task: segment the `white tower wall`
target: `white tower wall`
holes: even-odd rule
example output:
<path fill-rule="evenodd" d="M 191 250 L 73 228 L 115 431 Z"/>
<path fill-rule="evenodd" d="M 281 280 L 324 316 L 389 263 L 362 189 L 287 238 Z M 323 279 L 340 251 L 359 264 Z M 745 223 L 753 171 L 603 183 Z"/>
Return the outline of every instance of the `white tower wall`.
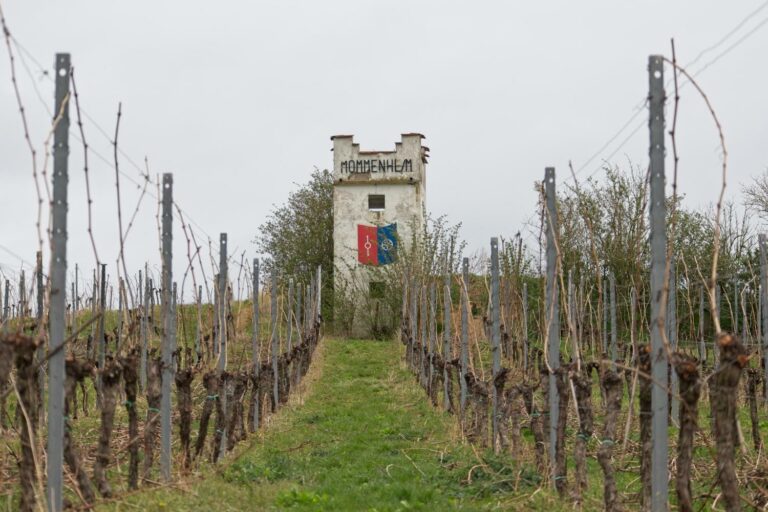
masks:
<path fill-rule="evenodd" d="M 368 272 L 358 260 L 357 225 L 361 224 L 372 226 L 380 226 L 397 223 L 399 243 L 407 246 L 411 239 L 413 228 L 422 229 L 425 209 L 426 167 L 428 148 L 422 145 L 422 134 L 402 134 L 401 141 L 396 143 L 394 151 L 361 151 L 351 135 L 337 135 L 332 137 L 334 164 L 334 257 L 337 287 L 341 279 L 353 279 L 365 289 Z M 384 195 L 385 207 L 380 210 L 369 210 L 369 195 Z"/>

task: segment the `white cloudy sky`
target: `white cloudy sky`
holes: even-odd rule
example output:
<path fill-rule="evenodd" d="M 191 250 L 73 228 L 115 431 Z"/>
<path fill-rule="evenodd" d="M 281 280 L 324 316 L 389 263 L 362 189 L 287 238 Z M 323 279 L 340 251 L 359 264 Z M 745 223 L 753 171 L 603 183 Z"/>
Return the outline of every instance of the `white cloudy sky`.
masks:
<path fill-rule="evenodd" d="M 118 102 L 124 104 L 119 145 L 139 166 L 147 155 L 152 173 L 174 172 L 176 199 L 193 220 L 200 238 L 229 232 L 230 248 L 253 258 L 252 236 L 273 204 L 282 202 L 295 183 L 305 181 L 313 167 L 332 166 L 330 134 L 353 133 L 362 148 L 389 149 L 403 132 L 422 132 L 430 149 L 428 210 L 461 222 L 471 250 L 486 246 L 491 235 L 513 235 L 534 212 L 533 183 L 548 165 L 555 165 L 561 178 L 567 177 L 567 162 L 572 159 L 581 179 L 593 174 L 605 159 L 624 165 L 629 160 L 645 166 L 648 140 L 644 111 L 607 147 L 599 151 L 641 106 L 647 91 L 646 63 L 649 53 L 669 53 L 669 37 L 675 37 L 680 60 L 696 71 L 711 63 L 698 77 L 721 117 L 729 149 L 729 197 L 768 167 L 768 73 L 764 70 L 768 37 L 768 1 L 541 1 L 515 2 L 278 0 L 250 2 L 1 0 L 9 26 L 20 46 L 17 73 L 34 143 L 41 153 L 48 126 L 54 87 L 38 66 L 51 68 L 55 51 L 71 52 L 83 108 L 96 123 L 86 122 L 86 138 L 106 162 L 91 154 L 96 239 L 100 257 L 114 269 L 118 237 L 110 141 L 97 126 L 112 134 Z M 36 205 L 31 166 L 11 83 L 5 47 L 0 55 L 0 269 L 10 277 L 34 258 Z M 716 198 L 720 166 L 716 133 L 701 100 L 686 87 L 680 110 L 681 187 L 691 205 L 704 205 Z M 92 269 L 94 259 L 88 240 L 81 147 L 71 138 L 70 261 Z M 133 268 L 158 262 L 154 199 L 147 196 L 128 240 L 128 263 Z M 127 178 L 139 179 L 139 172 L 121 155 L 124 215 L 132 212 L 139 194 Z M 176 229 L 176 277 L 184 271 L 185 243 Z"/>

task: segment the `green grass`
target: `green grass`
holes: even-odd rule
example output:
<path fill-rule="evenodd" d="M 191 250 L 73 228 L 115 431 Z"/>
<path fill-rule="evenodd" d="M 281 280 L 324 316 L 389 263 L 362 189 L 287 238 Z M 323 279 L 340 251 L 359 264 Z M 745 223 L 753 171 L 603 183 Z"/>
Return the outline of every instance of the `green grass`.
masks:
<path fill-rule="evenodd" d="M 277 415 L 261 436 L 252 441 L 236 459 L 228 461 L 221 469 L 168 487 L 125 496 L 114 502 L 100 504 L 102 510 L 199 510 L 475 510 L 516 508 L 510 500 L 522 507 L 538 485 L 538 477 L 527 468 L 514 467 L 508 457 L 495 457 L 487 453 L 475 455 L 470 447 L 458 441 L 454 419 L 435 410 L 400 362 L 400 346 L 390 342 L 324 340 L 309 381 L 310 390 L 303 404 L 293 403 Z M 466 480 L 472 468 L 472 483 Z"/>

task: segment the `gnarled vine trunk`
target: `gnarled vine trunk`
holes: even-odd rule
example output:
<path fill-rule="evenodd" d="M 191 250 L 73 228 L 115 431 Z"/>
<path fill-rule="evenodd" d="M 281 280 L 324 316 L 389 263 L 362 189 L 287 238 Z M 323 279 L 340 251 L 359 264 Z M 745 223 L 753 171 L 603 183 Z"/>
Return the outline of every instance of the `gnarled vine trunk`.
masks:
<path fill-rule="evenodd" d="M 598 451 L 597 457 L 604 474 L 604 503 L 606 512 L 616 512 L 621 510 L 616 484 L 615 473 L 612 463 L 613 449 L 616 442 L 617 422 L 621 407 L 622 391 L 622 384 L 620 376 L 612 370 L 605 370 L 602 377 L 602 387 L 605 391 L 605 416 L 602 439 Z"/>
<path fill-rule="evenodd" d="M 639 393 L 640 436 L 641 454 L 641 503 L 646 511 L 650 507 L 651 499 L 651 461 L 652 439 L 651 433 L 652 413 L 651 401 L 652 389 L 652 382 L 650 378 L 651 365 L 650 360 L 650 345 L 639 347 L 638 367 Z"/>
<path fill-rule="evenodd" d="M 102 386 L 101 418 L 100 433 L 96 461 L 94 467 L 94 478 L 100 494 L 104 497 L 108 497 L 112 495 L 111 487 L 106 477 L 106 470 L 110 460 L 110 448 L 118 390 L 122 369 L 119 362 L 107 356 L 104 368 L 101 370 Z"/>
<path fill-rule="evenodd" d="M 679 418 L 680 427 L 678 440 L 677 459 L 676 490 L 680 512 L 693 512 L 693 505 L 690 474 L 692 467 L 694 435 L 697 427 L 698 417 L 698 403 L 701 393 L 701 383 L 699 379 L 698 361 L 694 358 L 677 352 L 674 356 L 674 368 L 678 376 L 679 382 L 680 403 Z"/>
<path fill-rule="evenodd" d="M 138 417 L 136 409 L 136 402 L 138 387 L 138 376 L 139 356 L 138 349 L 132 348 L 128 353 L 121 361 L 123 371 L 124 389 L 126 398 L 125 405 L 129 420 L 128 429 L 128 448 L 130 460 L 129 465 L 128 488 L 132 490 L 138 488 L 139 446 L 139 438 Z"/>
<path fill-rule="evenodd" d="M 154 454 L 154 449 L 158 434 L 160 410 L 161 392 L 161 374 L 162 362 L 160 358 L 156 357 L 152 354 L 148 359 L 147 378 L 147 387 L 146 391 L 148 404 L 147 417 L 144 430 L 144 450 L 143 473 L 143 479 L 146 483 L 150 483 L 151 469 L 153 464 Z"/>
<path fill-rule="evenodd" d="M 194 374 L 191 368 L 187 367 L 176 372 L 174 378 L 177 391 L 177 405 L 179 412 L 179 431 L 182 453 L 182 469 L 188 469 L 191 462 L 190 444 L 191 434 L 192 402 L 191 384 L 194 378 Z"/>
<path fill-rule="evenodd" d="M 577 502 L 581 503 L 581 493 L 587 489 L 588 484 L 587 477 L 586 454 L 587 444 L 593 432 L 593 422 L 594 424 L 592 405 L 592 382 L 588 370 L 584 369 L 582 372 L 572 374 L 571 379 L 574 387 L 579 417 L 579 431 L 577 434 L 574 449 L 574 456 L 576 468 L 576 484 L 574 490 L 574 494 Z"/>
<path fill-rule="evenodd" d="M 65 400 L 65 416 L 63 453 L 64 459 L 75 479 L 86 506 L 90 505 L 94 502 L 95 496 L 91 481 L 82 463 L 80 455 L 71 438 L 71 426 L 69 416 L 71 408 L 71 400 Z M 94 367 L 89 361 L 82 362 L 72 358 L 67 358 L 65 365 L 66 370 L 65 389 L 65 397 L 69 396 L 75 392 L 77 384 L 93 373 Z"/>
<path fill-rule="evenodd" d="M 215 406 L 219 399 L 219 379 L 215 372 L 209 372 L 203 375 L 203 385 L 206 392 L 206 397 L 200 417 L 198 434 L 195 447 L 195 457 L 199 457 L 202 453 L 205 443 L 208 431 L 208 426 L 210 418 Z"/>
<path fill-rule="evenodd" d="M 19 462 L 19 469 L 21 496 L 19 511 L 33 511 L 37 506 L 36 484 L 37 485 L 36 451 L 38 416 L 38 408 L 37 371 L 35 367 L 34 360 L 37 344 L 33 338 L 19 333 L 6 335 L 3 341 L 12 345 L 15 356 L 15 365 L 17 373 L 17 390 L 20 401 L 17 407 L 17 414 L 19 418 L 19 434 L 21 450 L 21 458 Z"/>
<path fill-rule="evenodd" d="M 555 487 L 561 498 L 565 497 L 567 492 L 566 430 L 568 415 L 568 409 L 571 393 L 569 387 L 569 371 L 567 366 L 561 366 L 555 370 L 556 388 L 558 392 L 558 417 L 556 433 L 555 458 Z"/>
<path fill-rule="evenodd" d="M 734 451 L 738 441 L 736 426 L 736 407 L 738 386 L 742 370 L 748 361 L 746 350 L 737 336 L 726 333 L 720 333 L 717 338 L 717 342 L 720 352 L 720 360 L 711 381 L 710 390 L 710 396 L 717 453 L 717 464 L 718 480 L 722 491 L 723 503 L 729 512 L 740 510 L 739 490 L 734 457 Z"/>

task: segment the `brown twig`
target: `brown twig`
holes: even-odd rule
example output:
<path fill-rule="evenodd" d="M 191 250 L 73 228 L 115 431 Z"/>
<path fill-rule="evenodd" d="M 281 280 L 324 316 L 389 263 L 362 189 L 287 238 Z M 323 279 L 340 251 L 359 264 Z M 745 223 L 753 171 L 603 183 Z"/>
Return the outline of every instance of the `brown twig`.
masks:
<path fill-rule="evenodd" d="M 664 56 L 664 61 L 670 64 L 690 81 L 704 101 L 716 127 L 718 134 L 721 150 L 722 166 L 722 179 L 721 186 L 716 207 L 714 233 L 712 267 L 709 281 L 707 284 L 709 299 L 712 311 L 716 311 L 716 304 L 715 289 L 717 277 L 717 268 L 720 246 L 720 234 L 721 230 L 720 221 L 723 200 L 726 188 L 727 166 L 727 159 L 728 155 L 721 123 L 711 103 L 709 98 L 695 79 L 688 72 L 685 68 L 677 64 L 675 60 L 671 61 Z M 713 315 L 713 320 L 716 332 L 720 333 L 721 329 L 718 315 Z"/>
<path fill-rule="evenodd" d="M 77 122 L 83 147 L 84 157 L 84 167 L 87 201 L 88 223 L 87 230 L 91 244 L 97 268 L 99 267 L 100 262 L 93 233 L 92 210 L 93 199 L 91 193 L 89 168 L 88 167 L 88 149 L 89 149 L 84 131 L 80 108 L 79 97 L 77 90 L 73 68 L 70 75 L 75 102 L 75 106 L 77 117 Z"/>
<path fill-rule="evenodd" d="M 115 171 L 115 182 L 117 202 L 116 201 L 119 233 L 119 251 L 117 264 L 122 263 L 123 272 L 127 279 L 129 275 L 126 265 L 124 251 L 125 233 L 123 229 L 121 200 L 120 185 L 120 176 L 118 150 L 118 139 L 120 122 L 122 115 L 122 103 L 119 101 L 115 127 L 114 138 L 112 142 L 113 148 L 114 165 Z M 131 307 L 135 307 L 135 302 L 132 289 L 128 286 L 128 290 L 131 301 Z"/>
<path fill-rule="evenodd" d="M 29 127 L 23 102 L 18 84 L 16 73 L 15 58 L 11 44 L 11 34 L 6 21 L 2 7 L 0 4 L 0 24 L 2 28 L 10 64 L 11 80 L 17 104 L 22 122 L 25 142 L 29 150 L 32 162 L 32 173 L 37 196 L 37 215 L 36 226 L 38 237 L 39 246 L 42 247 L 43 241 L 41 221 L 42 215 L 43 200 L 40 187 L 37 168 L 37 152 L 32 142 L 29 131 Z"/>

